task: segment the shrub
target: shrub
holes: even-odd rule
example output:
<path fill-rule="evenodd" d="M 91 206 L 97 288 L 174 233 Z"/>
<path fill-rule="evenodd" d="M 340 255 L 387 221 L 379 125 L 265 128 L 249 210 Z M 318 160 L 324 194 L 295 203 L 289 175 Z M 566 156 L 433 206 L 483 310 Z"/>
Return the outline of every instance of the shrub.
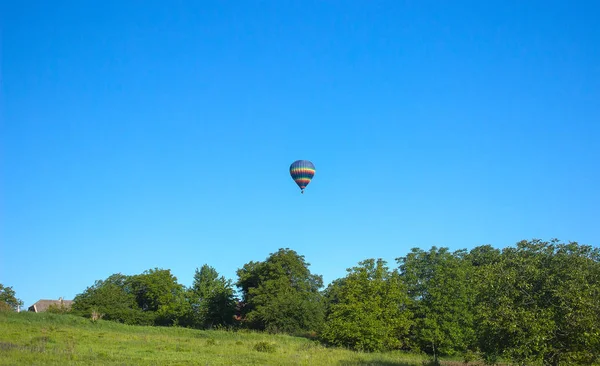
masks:
<path fill-rule="evenodd" d="M 8 304 L 6 302 L 0 301 L 0 312 L 9 311 L 13 311 L 12 307 Z"/>
<path fill-rule="evenodd" d="M 55 314 L 66 314 L 70 312 L 71 310 L 70 308 L 61 303 L 60 305 L 52 304 L 48 307 L 47 312 Z"/>
<path fill-rule="evenodd" d="M 255 344 L 253 348 L 257 351 L 259 352 L 274 353 L 276 350 L 276 345 L 272 343 L 264 341 L 260 341 Z"/>

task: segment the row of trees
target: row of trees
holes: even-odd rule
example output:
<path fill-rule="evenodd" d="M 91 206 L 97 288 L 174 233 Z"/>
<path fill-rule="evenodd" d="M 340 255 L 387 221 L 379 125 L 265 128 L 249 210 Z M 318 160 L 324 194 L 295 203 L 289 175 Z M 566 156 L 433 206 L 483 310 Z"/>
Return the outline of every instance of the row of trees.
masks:
<path fill-rule="evenodd" d="M 165 326 L 176 325 L 197 328 L 211 328 L 215 326 L 233 326 L 237 304 L 231 281 L 219 276 L 216 270 L 205 264 L 195 272 L 193 284 L 189 289 L 177 282 L 177 278 L 168 270 L 155 268 L 138 275 L 127 276 L 122 274 L 114 274 L 103 280 L 97 280 L 95 284 L 76 296 L 72 308 L 72 312 L 79 315 L 105 319 L 135 325 L 152 325 Z"/>
<path fill-rule="evenodd" d="M 313 332 L 323 343 L 364 351 L 407 350 L 431 354 L 436 360 L 441 355 L 462 356 L 467 360 L 479 357 L 491 364 L 502 358 L 521 364 L 591 364 L 600 360 L 600 251 L 590 246 L 554 241 L 520 241 L 516 246 L 499 250 L 488 245 L 452 252 L 445 248 L 432 247 L 429 251 L 414 248 L 406 256 L 397 258 L 394 269 L 381 259 L 368 259 L 347 270 L 347 275 L 324 288 L 322 277 L 311 273 L 303 256 L 290 249 L 281 249 L 262 262 L 249 262 L 237 271 L 237 283 L 219 276 L 213 267 L 205 265 L 195 272 L 193 284 L 189 289 L 180 285 L 169 270 L 155 269 L 133 276 L 115 274 L 95 284 L 76 296 L 72 311 L 83 316 L 103 314 L 106 319 L 132 324 L 175 325 L 198 328 L 237 327 L 288 333 Z M 237 297 L 234 285 L 240 291 Z"/>

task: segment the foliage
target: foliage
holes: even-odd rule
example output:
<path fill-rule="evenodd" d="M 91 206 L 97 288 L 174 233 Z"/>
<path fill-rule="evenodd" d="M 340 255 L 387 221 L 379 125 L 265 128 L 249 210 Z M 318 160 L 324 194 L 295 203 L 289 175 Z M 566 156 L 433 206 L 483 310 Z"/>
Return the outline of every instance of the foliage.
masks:
<path fill-rule="evenodd" d="M 323 306 L 319 290 L 323 285 L 321 276 L 312 274 L 308 268 L 309 264 L 305 262 L 304 257 L 289 249 L 281 249 L 277 252 L 272 254 L 263 262 L 249 262 L 236 272 L 239 278 L 237 285 L 242 293 L 244 306 L 242 310 L 247 324 L 251 328 L 276 332 L 285 332 L 292 333 L 309 330 L 316 330 L 322 325 L 323 317 Z"/>
<path fill-rule="evenodd" d="M 321 293 L 322 277 L 311 273 L 303 256 L 290 249 L 281 249 L 261 262 L 249 262 L 237 271 L 241 300 L 237 305 L 231 281 L 219 276 L 215 269 L 206 264 L 195 272 L 193 285 L 186 289 L 169 270 L 155 269 L 133 276 L 115 274 L 97 282 L 75 298 L 71 313 L 95 318 L 97 324 L 103 324 L 103 319 L 138 325 L 175 325 L 198 328 L 227 327 L 234 323 L 234 312 L 240 311 L 241 319 L 239 330 L 244 328 L 305 335 L 332 345 L 367 351 L 390 350 L 408 350 L 430 354 L 433 363 L 440 364 L 440 357 L 451 357 L 469 362 L 481 357 L 487 364 L 507 360 L 519 364 L 599 364 L 600 357 L 600 249 L 572 242 L 564 244 L 556 240 L 546 242 L 536 239 L 499 250 L 489 245 L 451 252 L 446 248 L 432 247 L 428 252 L 414 247 L 406 256 L 395 259 L 400 267 L 390 271 L 383 260 L 368 259 L 349 269 L 346 276 L 335 280 Z M 0 287 L 1 308 L 13 309 L 20 303 L 11 287 Z M 218 346 L 218 342 L 206 341 L 203 345 Z M 51 308 L 49 312 L 62 312 L 66 309 Z"/>
<path fill-rule="evenodd" d="M 193 284 L 188 293 L 194 326 L 205 328 L 211 328 L 214 326 L 233 326 L 237 303 L 231 281 L 219 276 L 215 269 L 205 263 L 200 270 L 196 269 Z"/>
<path fill-rule="evenodd" d="M 421 350 L 433 356 L 436 362 L 438 355 L 451 355 L 464 354 L 473 347 L 474 342 L 473 305 L 474 295 L 469 282 L 470 269 L 469 262 L 464 259 L 466 251 L 457 251 L 452 253 L 446 248 L 438 248 L 434 246 L 427 252 L 414 247 L 408 255 L 397 259 L 399 264 L 403 280 L 407 286 L 407 290 L 411 300 L 411 308 L 415 316 L 415 322 L 411 333 L 415 342 Z"/>
<path fill-rule="evenodd" d="M 10 311 L 14 311 L 12 307 L 5 302 L 0 302 L 0 312 Z"/>
<path fill-rule="evenodd" d="M 154 321 L 156 325 L 167 325 L 176 324 L 179 318 L 183 317 L 188 310 L 184 294 L 184 286 L 178 283 L 176 277 L 171 274 L 170 270 L 160 269 L 157 268 L 144 271 L 142 274 L 132 276 L 128 279 L 127 284 L 135 298 L 139 308 L 144 312 L 152 312 L 156 315 Z"/>
<path fill-rule="evenodd" d="M 85 316 L 90 316 L 94 312 L 103 314 L 104 319 L 122 322 L 126 324 L 147 325 L 153 324 L 160 325 L 171 325 L 177 323 L 178 319 L 184 316 L 187 310 L 187 303 L 184 295 L 183 286 L 177 283 L 177 279 L 171 274 L 170 270 L 152 269 L 138 275 L 130 276 L 119 274 L 113 274 L 106 279 L 97 281 L 92 287 L 88 287 L 83 293 L 76 296 L 72 307 L 75 313 Z"/>
<path fill-rule="evenodd" d="M 412 314 L 407 307 L 408 299 L 405 288 L 397 271 L 390 272 L 385 261 L 381 260 L 368 259 L 359 263 L 358 267 L 348 269 L 348 274 L 342 281 L 334 282 L 326 291 L 326 297 L 330 303 L 327 309 L 326 321 L 321 336 L 326 343 L 362 351 L 379 351 L 406 348 L 408 342 L 408 333 L 411 323 Z"/>
<path fill-rule="evenodd" d="M 76 296 L 72 307 L 74 313 L 87 317 L 93 316 L 97 319 L 101 317 L 107 320 L 111 320 L 134 325 L 164 325 L 199 326 L 195 319 L 193 306 L 198 304 L 198 297 L 194 295 L 193 291 L 186 291 L 185 287 L 177 282 L 177 278 L 168 270 L 155 268 L 146 271 L 141 274 L 130 276 L 119 274 L 113 274 L 105 280 L 97 280 L 95 284 Z M 219 317 L 232 312 L 229 296 L 233 294 L 230 283 L 228 288 L 219 288 L 217 284 L 210 292 L 208 311 L 203 318 L 211 324 L 216 323 L 223 324 Z"/>
<path fill-rule="evenodd" d="M 66 314 L 70 312 L 72 310 L 67 306 L 63 304 L 65 303 L 61 303 L 60 305 L 55 304 L 51 304 L 47 309 L 46 311 L 50 313 L 59 314 Z"/>
<path fill-rule="evenodd" d="M 516 248 L 504 248 L 499 261 L 485 265 L 477 272 L 478 282 L 477 316 L 479 345 L 485 357 L 491 362 L 501 355 L 519 363 L 531 363 L 540 362 L 551 365 L 562 363 L 575 364 L 593 364 L 600 356 L 600 253 L 598 249 L 573 243 L 563 244 L 555 240 L 548 242 L 534 240 L 519 242 Z"/>
<path fill-rule="evenodd" d="M 115 321 L 127 324 L 146 325 L 154 324 L 155 315 L 152 313 L 144 313 L 136 301 L 136 297 L 132 290 L 130 283 L 130 277 L 119 273 L 110 276 L 105 280 L 97 280 L 93 286 L 87 288 L 83 293 L 76 295 L 72 307 L 72 313 L 87 317 L 92 316 L 93 313 L 102 314 L 103 319 Z"/>
<path fill-rule="evenodd" d="M 11 310 L 16 311 L 19 306 L 23 306 L 23 301 L 16 297 L 16 293 L 11 286 L 5 286 L 0 283 L 0 310 Z"/>

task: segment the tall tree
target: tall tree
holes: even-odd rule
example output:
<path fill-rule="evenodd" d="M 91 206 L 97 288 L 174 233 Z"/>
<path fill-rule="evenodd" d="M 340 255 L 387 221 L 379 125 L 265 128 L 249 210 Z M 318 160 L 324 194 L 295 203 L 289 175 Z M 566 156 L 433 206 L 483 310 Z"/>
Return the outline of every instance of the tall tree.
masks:
<path fill-rule="evenodd" d="M 348 275 L 341 281 L 336 281 L 329 286 L 326 292 L 328 301 L 326 319 L 321 335 L 322 339 L 329 344 L 346 347 L 362 351 L 380 351 L 407 348 L 409 331 L 412 319 L 411 313 L 407 305 L 409 300 L 404 286 L 397 271 L 389 271 L 385 261 L 369 259 L 359 262 L 359 266 L 348 269 Z"/>
<path fill-rule="evenodd" d="M 415 322 L 412 331 L 412 335 L 419 349 L 433 356 L 437 363 L 439 355 L 454 355 L 467 353 L 474 345 L 473 312 L 473 293 L 469 285 L 470 265 L 465 259 L 466 251 L 451 252 L 446 248 L 438 248 L 434 246 L 428 252 L 414 247 L 406 257 L 397 258 L 403 280 L 406 284 L 408 293 L 412 301 L 411 309 L 415 315 Z"/>
<path fill-rule="evenodd" d="M 237 287 L 242 291 L 244 305 L 243 314 L 246 318 L 247 323 L 250 327 L 269 331 L 292 332 L 315 330 L 321 326 L 323 319 L 323 307 L 319 290 L 323 285 L 321 276 L 312 274 L 308 268 L 309 264 L 305 261 L 304 257 L 287 248 L 271 254 L 264 262 L 249 262 L 237 271 L 238 277 Z"/>
<path fill-rule="evenodd" d="M 128 282 L 134 295 L 139 307 L 146 312 L 153 312 L 157 315 L 155 321 L 156 325 L 167 325 L 178 324 L 179 319 L 183 318 L 189 311 L 189 304 L 185 298 L 185 290 L 184 286 L 178 283 L 176 278 L 169 269 L 156 269 L 145 270 L 142 274 L 131 276 Z"/>
<path fill-rule="evenodd" d="M 190 298 L 195 324 L 204 328 L 210 328 L 214 326 L 228 326 L 233 324 L 237 303 L 231 281 L 219 276 L 218 272 L 212 267 L 205 263 L 200 270 L 196 269 L 193 285 L 190 290 L 191 293 Z"/>

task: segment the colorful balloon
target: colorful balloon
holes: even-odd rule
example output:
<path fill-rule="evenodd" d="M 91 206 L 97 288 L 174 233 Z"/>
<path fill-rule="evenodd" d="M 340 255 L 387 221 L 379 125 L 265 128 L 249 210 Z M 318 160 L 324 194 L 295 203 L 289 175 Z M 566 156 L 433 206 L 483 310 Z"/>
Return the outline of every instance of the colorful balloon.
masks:
<path fill-rule="evenodd" d="M 311 161 L 305 160 L 297 160 L 291 164 L 290 169 L 290 174 L 292 178 L 300 188 L 302 193 L 304 193 L 304 190 L 308 184 L 309 184 L 315 173 L 315 167 Z"/>

